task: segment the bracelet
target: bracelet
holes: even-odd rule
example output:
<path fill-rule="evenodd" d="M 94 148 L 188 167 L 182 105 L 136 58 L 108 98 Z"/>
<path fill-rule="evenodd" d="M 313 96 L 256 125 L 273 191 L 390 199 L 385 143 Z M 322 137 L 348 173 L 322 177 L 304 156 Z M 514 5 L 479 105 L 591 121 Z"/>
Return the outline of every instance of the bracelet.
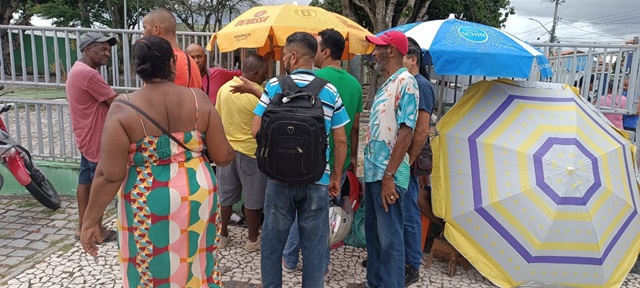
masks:
<path fill-rule="evenodd" d="M 395 175 L 394 173 L 391 173 L 387 171 L 383 172 L 386 173 L 384 174 L 393 178 Z"/>

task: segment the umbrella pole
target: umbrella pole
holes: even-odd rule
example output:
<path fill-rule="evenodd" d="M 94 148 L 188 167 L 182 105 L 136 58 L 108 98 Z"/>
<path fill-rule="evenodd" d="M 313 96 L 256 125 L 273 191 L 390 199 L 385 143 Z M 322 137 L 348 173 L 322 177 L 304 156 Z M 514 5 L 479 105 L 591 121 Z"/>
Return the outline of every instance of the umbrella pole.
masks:
<path fill-rule="evenodd" d="M 269 42 L 270 51 L 273 51 L 272 56 L 271 55 L 269 60 L 268 58 L 267 60 L 269 64 L 269 69 L 268 73 L 269 77 L 270 78 L 274 77 L 273 64 L 273 60 L 275 60 L 275 53 L 273 45 L 273 35 L 270 35 L 268 36 Z"/>
<path fill-rule="evenodd" d="M 438 122 L 443 114 L 442 112 L 443 106 L 443 98 L 445 81 L 443 80 L 444 76 L 441 75 L 440 78 L 440 83 L 438 99 L 438 107 L 437 120 Z"/>
<path fill-rule="evenodd" d="M 455 78 L 454 94 L 453 103 L 456 103 L 457 101 L 457 96 L 458 80 L 458 75 L 456 75 Z"/>
<path fill-rule="evenodd" d="M 243 65 L 246 58 L 246 48 L 242 48 L 241 50 L 240 59 L 240 63 L 238 67 L 241 71 L 242 69 L 242 65 Z"/>

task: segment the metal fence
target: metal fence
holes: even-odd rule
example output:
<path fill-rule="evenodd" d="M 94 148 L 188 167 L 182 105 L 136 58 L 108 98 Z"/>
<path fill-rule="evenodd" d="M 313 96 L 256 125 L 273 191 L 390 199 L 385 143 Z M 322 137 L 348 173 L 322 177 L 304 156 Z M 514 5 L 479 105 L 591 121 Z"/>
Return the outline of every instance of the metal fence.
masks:
<path fill-rule="evenodd" d="M 48 27 L 0 25 L 0 55 L 2 55 L 2 72 L 0 76 L 0 83 L 43 86 L 64 87 L 67 73 L 75 61 L 81 57 L 81 53 L 77 48 L 77 41 L 84 32 L 96 32 L 95 29 L 85 28 Z M 110 63 L 100 68 L 100 72 L 108 83 L 116 90 L 131 90 L 141 86 L 142 82 L 135 73 L 131 57 L 131 51 L 136 40 L 142 37 L 141 31 L 114 29 L 102 29 L 98 31 L 118 39 L 118 44 L 112 47 Z M 183 50 L 191 43 L 198 43 L 205 47 L 211 37 L 211 33 L 201 32 L 178 32 L 177 39 Z M 217 49 L 213 52 L 205 51 L 209 59 L 209 65 L 214 67 L 214 59 L 217 65 L 233 66 L 233 53 L 219 53 Z"/>
<path fill-rule="evenodd" d="M 547 79 L 541 78 L 537 63 L 532 66 L 530 77 L 526 79 L 513 79 L 522 80 L 562 83 L 578 87 L 582 96 L 587 99 L 601 111 L 606 113 L 629 114 L 636 114 L 637 97 L 640 93 L 640 46 L 626 45 L 599 45 L 552 43 L 532 43 L 536 47 L 546 55 L 553 70 L 553 76 Z M 433 78 L 438 86 L 436 90 L 440 100 L 441 108 L 445 109 L 440 114 L 459 100 L 470 85 L 481 80 L 490 80 L 495 78 L 476 76 L 438 76 L 432 71 Z M 615 104 L 621 102 L 624 83 L 627 78 L 629 83 L 626 95 L 633 95 L 633 101 L 627 101 L 626 106 L 622 107 Z M 603 101 L 607 94 L 612 94 L 612 101 Z M 593 85 L 589 84 L 593 77 Z"/>
<path fill-rule="evenodd" d="M 555 75 L 549 79 L 541 79 L 536 63 L 532 66 L 531 78 L 518 80 L 547 81 L 579 86 L 582 96 L 588 99 L 602 111 L 608 113 L 635 114 L 637 103 L 635 96 L 624 108 L 614 105 L 621 96 L 625 79 L 629 79 L 628 95 L 640 95 L 640 46 L 565 44 L 534 43 L 548 58 Z M 0 84 L 64 87 L 67 72 L 82 53 L 76 49 L 78 40 L 83 33 L 97 31 L 89 28 L 70 28 L 0 25 L 0 52 L 2 56 Z M 80 155 L 75 146 L 66 101 L 45 101 L 7 100 L 16 105 L 16 109 L 3 117 L 12 135 L 37 157 L 60 161 L 77 161 Z M 116 90 L 133 90 L 141 86 L 142 82 L 134 72 L 131 50 L 135 41 L 141 37 L 141 31 L 110 29 L 102 29 L 98 31 L 118 38 L 118 45 L 112 47 L 110 63 L 100 68 L 100 72 L 108 83 Z M 494 78 L 472 76 L 438 76 L 432 71 L 439 102 L 435 114 L 440 116 L 463 96 L 466 89 L 475 82 Z M 213 52 L 206 51 L 209 66 L 234 67 L 244 54 L 239 52 L 220 53 L 217 49 Z M 178 32 L 177 39 L 183 50 L 192 42 L 206 46 L 212 34 L 203 32 Z M 615 99 L 608 105 L 601 99 L 609 93 L 608 86 L 612 87 L 611 93 Z M 365 77 L 370 73 L 360 68 L 360 79 L 372 79 L 376 77 Z M 375 92 L 376 82 L 362 84 Z M 367 112 L 361 122 L 366 123 Z M 594 80 L 593 85 L 589 85 L 592 76 Z"/>
<path fill-rule="evenodd" d="M 20 100 L 11 99 L 7 100 L 0 100 L 0 104 L 5 105 L 9 104 L 14 106 L 12 110 L 3 114 L 3 120 L 6 125 L 9 134 L 21 145 L 29 150 L 35 158 L 67 162 L 78 162 L 80 158 L 80 153 L 76 147 L 70 120 L 67 101 L 63 99 L 59 100 Z"/>

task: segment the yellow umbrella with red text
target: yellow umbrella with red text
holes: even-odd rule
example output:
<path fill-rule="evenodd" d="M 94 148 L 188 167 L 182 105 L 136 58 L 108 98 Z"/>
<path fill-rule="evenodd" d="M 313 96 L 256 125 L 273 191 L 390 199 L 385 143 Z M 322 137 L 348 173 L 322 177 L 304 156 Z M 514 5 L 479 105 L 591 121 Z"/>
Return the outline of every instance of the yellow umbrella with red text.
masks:
<path fill-rule="evenodd" d="M 284 46 L 287 37 L 295 32 L 301 31 L 315 34 L 327 28 L 332 28 L 340 32 L 345 38 L 347 43 L 342 59 L 350 59 L 349 55 L 358 54 L 370 54 L 374 47 L 366 41 L 365 37 L 373 34 L 353 21 L 343 16 L 330 12 L 318 7 L 288 5 L 262 6 L 251 8 L 230 22 L 222 29 L 212 36 L 207 46 L 208 50 L 212 51 L 215 43 L 221 52 L 227 52 L 242 48 L 257 48 L 260 54 L 264 55 L 268 51 L 275 50 L 277 59 L 281 58 L 278 48 Z"/>

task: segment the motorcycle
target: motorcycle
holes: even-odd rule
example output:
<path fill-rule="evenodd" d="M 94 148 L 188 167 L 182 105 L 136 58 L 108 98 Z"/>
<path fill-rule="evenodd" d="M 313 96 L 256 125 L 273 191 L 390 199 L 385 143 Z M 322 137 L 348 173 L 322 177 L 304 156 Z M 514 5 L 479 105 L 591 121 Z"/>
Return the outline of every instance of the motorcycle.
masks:
<path fill-rule="evenodd" d="M 30 152 L 20 145 L 10 136 L 2 118 L 0 117 L 0 164 L 6 167 L 18 182 L 20 184 L 25 187 L 34 198 L 47 208 L 55 210 L 59 208 L 61 201 L 58 193 L 49 180 L 36 165 L 33 161 Z M 12 109 L 12 105 L 6 104 L 0 110 L 0 116 L 5 113 Z M 0 173 L 0 189 L 3 187 L 4 179 Z M 14 92 L 12 91 L 0 93 L 0 97 Z M 0 84 L 0 90 L 4 90 L 4 86 Z"/>

